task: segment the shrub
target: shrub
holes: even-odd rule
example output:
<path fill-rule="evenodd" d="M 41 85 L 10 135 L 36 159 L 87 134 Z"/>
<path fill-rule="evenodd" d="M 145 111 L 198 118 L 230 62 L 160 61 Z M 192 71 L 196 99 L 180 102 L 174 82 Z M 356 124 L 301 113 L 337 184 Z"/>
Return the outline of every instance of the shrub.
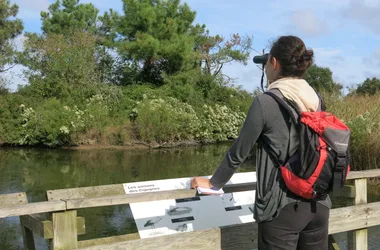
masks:
<path fill-rule="evenodd" d="M 146 98 L 138 104 L 134 111 L 135 116 L 137 116 L 136 123 L 140 138 L 145 141 L 151 141 L 162 142 L 183 140 L 190 139 L 194 139 L 194 135 L 200 130 L 200 122 L 198 117 L 193 108 L 189 104 L 183 103 L 174 98 L 169 98 L 162 99 L 150 99 Z"/>

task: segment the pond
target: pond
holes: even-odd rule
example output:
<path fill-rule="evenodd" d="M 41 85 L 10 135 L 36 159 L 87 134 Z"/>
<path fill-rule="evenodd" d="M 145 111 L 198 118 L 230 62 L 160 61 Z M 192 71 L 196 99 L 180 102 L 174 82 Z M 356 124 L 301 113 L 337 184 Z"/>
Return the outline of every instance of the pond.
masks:
<path fill-rule="evenodd" d="M 46 200 L 45 195 L 47 190 L 123 183 L 162 179 L 189 177 L 200 175 L 211 175 L 223 158 L 231 143 L 223 143 L 223 144 L 155 150 L 143 149 L 37 149 L 19 148 L 0 148 L 0 194 L 19 192 L 26 192 L 29 202 L 42 201 Z M 78 237 L 81 240 L 138 232 L 128 205 L 78 210 L 78 216 L 84 217 L 86 221 L 86 234 Z M 23 249 L 19 219 L 15 217 L 0 220 L 0 249 L 9 250 Z M 379 249 L 380 229 L 372 228 L 369 232 L 370 243 L 371 249 Z M 249 158 L 239 170 L 239 172 L 254 171 L 254 159 Z M 369 187 L 369 201 L 380 200 L 379 189 L 375 187 Z M 47 242 L 36 237 L 37 249 L 47 249 Z M 345 239 L 344 235 L 340 235 L 339 239 L 344 244 Z"/>

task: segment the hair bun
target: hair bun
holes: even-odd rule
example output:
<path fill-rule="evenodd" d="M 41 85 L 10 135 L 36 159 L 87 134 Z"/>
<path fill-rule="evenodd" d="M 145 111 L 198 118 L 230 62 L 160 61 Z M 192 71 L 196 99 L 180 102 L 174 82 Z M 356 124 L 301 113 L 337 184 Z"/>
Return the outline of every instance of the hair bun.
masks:
<path fill-rule="evenodd" d="M 298 63 L 297 64 L 299 70 L 303 70 L 306 69 L 312 65 L 313 61 L 314 54 L 313 50 L 309 49 L 310 50 L 306 49 L 302 54 L 299 59 Z"/>
<path fill-rule="evenodd" d="M 313 50 L 309 49 L 311 50 L 305 50 L 302 56 L 302 57 L 304 61 L 313 60 L 314 53 Z"/>

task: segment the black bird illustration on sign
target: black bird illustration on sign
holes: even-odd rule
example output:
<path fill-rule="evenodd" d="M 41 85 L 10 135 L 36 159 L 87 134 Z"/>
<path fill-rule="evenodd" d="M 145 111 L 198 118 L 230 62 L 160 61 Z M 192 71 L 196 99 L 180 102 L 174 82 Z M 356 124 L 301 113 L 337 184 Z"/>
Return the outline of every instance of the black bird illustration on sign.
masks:
<path fill-rule="evenodd" d="M 152 229 L 155 228 L 155 224 L 159 222 L 161 220 L 162 220 L 163 217 L 155 217 L 155 218 L 148 220 L 144 225 L 144 227 L 146 227 L 150 226 Z"/>

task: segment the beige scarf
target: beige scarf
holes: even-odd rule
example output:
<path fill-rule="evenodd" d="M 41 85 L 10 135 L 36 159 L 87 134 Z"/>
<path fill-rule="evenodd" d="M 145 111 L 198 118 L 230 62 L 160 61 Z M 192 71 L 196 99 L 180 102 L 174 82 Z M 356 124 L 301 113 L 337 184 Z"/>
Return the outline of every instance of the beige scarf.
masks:
<path fill-rule="evenodd" d="M 277 89 L 281 92 L 284 97 L 293 101 L 297 104 L 301 112 L 305 111 L 312 112 L 318 110 L 319 103 L 319 99 L 313 88 L 303 79 L 291 78 L 282 78 L 270 84 L 267 89 Z"/>

